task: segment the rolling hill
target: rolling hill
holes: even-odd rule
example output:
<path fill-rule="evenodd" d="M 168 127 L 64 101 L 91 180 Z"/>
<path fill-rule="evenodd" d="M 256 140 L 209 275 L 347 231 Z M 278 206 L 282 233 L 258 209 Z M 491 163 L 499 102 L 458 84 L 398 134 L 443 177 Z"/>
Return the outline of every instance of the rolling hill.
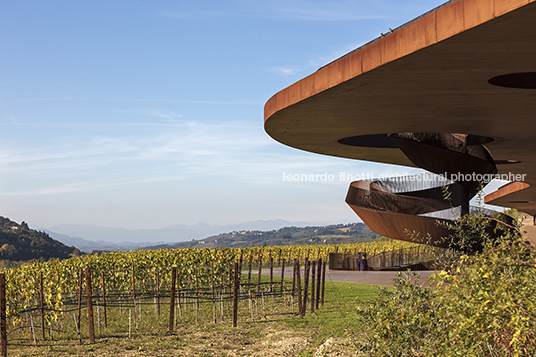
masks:
<path fill-rule="evenodd" d="M 69 247 L 53 239 L 46 233 L 31 229 L 28 226 L 24 221 L 20 225 L 0 215 L 0 260 L 19 261 L 23 261 L 38 260 L 45 261 L 56 258 L 63 259 L 80 254 L 80 251 L 74 247 Z"/>
<path fill-rule="evenodd" d="M 216 235 L 203 239 L 171 244 L 166 244 L 144 247 L 146 249 L 183 248 L 189 247 L 194 248 L 209 248 L 230 247 L 234 248 L 263 245 L 293 245 L 326 244 L 364 242 L 378 239 L 381 236 L 373 232 L 364 223 L 352 223 L 350 224 L 342 224 L 323 226 L 301 227 L 286 227 L 274 230 L 266 231 L 248 231 L 244 230 Z"/>

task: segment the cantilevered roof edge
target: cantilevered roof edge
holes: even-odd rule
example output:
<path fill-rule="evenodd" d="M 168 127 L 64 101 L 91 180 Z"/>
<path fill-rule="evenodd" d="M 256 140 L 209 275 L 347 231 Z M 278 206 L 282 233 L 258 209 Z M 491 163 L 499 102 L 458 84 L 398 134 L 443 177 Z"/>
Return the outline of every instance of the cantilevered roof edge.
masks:
<path fill-rule="evenodd" d="M 402 57 L 427 47 L 524 6 L 536 0 L 453 0 L 442 5 L 421 16 L 378 38 L 321 68 L 312 74 L 273 95 L 266 103 L 264 109 L 264 121 L 276 112 L 315 95 L 348 80 Z"/>

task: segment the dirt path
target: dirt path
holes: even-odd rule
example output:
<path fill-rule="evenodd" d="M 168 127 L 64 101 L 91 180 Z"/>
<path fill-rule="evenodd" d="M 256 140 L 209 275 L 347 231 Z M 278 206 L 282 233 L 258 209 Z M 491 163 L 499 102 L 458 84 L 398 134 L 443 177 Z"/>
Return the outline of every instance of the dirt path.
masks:
<path fill-rule="evenodd" d="M 393 283 L 392 279 L 395 278 L 398 272 L 394 271 L 357 271 L 335 270 L 330 270 L 326 267 L 326 281 L 342 282 L 384 286 L 393 286 Z M 418 271 L 415 273 L 419 274 L 421 283 L 426 282 L 430 276 L 437 271 Z M 293 267 L 285 267 L 285 277 L 291 277 L 293 273 Z M 281 276 L 281 268 L 273 268 L 274 279 Z M 269 275 L 269 269 L 263 268 L 262 274 Z M 303 275 L 303 269 L 302 271 L 302 277 Z"/>

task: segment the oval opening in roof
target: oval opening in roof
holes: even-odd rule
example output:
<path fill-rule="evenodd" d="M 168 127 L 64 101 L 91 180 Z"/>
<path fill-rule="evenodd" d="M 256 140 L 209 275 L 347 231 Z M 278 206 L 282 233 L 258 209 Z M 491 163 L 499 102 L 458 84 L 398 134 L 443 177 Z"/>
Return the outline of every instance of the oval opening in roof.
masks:
<path fill-rule="evenodd" d="M 510 88 L 529 89 L 536 89 L 536 72 L 524 72 L 520 73 L 516 73 L 506 74 L 498 76 L 492 78 L 487 82 L 493 85 L 498 86 Z"/>

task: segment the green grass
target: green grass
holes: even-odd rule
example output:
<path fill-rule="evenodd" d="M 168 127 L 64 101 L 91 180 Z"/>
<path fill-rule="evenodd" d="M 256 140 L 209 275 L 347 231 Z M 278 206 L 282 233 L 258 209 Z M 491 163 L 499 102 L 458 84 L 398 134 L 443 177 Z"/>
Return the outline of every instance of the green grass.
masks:
<path fill-rule="evenodd" d="M 313 349 L 321 344 L 330 337 L 341 337 L 343 338 L 355 336 L 361 330 L 356 318 L 356 307 L 362 305 L 376 296 L 379 290 L 378 286 L 359 284 L 335 282 L 330 282 L 326 281 L 325 294 L 326 298 L 325 305 L 311 314 L 309 305 L 305 318 L 295 317 L 284 322 L 290 328 L 309 333 L 313 336 L 312 347 Z M 310 351 L 300 355 L 309 355 Z"/>

